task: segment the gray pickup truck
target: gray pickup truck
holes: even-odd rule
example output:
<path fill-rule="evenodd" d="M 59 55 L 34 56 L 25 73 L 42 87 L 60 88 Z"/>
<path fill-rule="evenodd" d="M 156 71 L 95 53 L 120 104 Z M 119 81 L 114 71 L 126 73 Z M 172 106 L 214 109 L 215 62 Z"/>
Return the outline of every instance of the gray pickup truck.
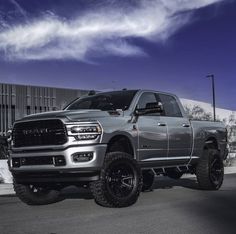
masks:
<path fill-rule="evenodd" d="M 41 205 L 55 202 L 61 199 L 60 190 L 69 185 L 89 186 L 97 204 L 108 207 L 124 207 L 134 204 L 137 200 L 141 191 L 150 189 L 153 183 L 155 175 L 163 175 L 177 180 L 185 173 L 196 174 L 199 188 L 209 190 L 217 190 L 221 187 L 224 176 L 223 160 L 227 157 L 227 132 L 223 124 L 219 122 L 195 121 L 189 120 L 178 98 L 174 95 L 166 93 L 146 90 L 123 90 L 121 91 L 105 92 L 81 97 L 70 104 L 62 111 L 47 112 L 28 116 L 16 122 L 13 127 L 11 139 L 11 145 L 9 161 L 9 167 L 14 179 L 14 188 L 17 195 L 22 201 L 30 205 Z"/>

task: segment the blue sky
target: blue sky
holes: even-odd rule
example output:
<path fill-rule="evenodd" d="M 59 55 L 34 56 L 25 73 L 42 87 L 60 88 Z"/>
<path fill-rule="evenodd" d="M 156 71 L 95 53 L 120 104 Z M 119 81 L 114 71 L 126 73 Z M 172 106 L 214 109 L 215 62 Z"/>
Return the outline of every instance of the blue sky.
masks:
<path fill-rule="evenodd" d="M 0 0 L 0 82 L 86 89 L 106 90 L 126 88 L 134 89 L 139 88 L 152 89 L 171 92 L 181 97 L 202 101 L 211 102 L 211 82 L 205 76 L 210 73 L 215 74 L 216 84 L 216 101 L 218 107 L 236 110 L 236 94 L 235 90 L 236 82 L 236 48 L 235 44 L 236 40 L 236 1 L 232 0 L 164 0 L 98 0 Z"/>

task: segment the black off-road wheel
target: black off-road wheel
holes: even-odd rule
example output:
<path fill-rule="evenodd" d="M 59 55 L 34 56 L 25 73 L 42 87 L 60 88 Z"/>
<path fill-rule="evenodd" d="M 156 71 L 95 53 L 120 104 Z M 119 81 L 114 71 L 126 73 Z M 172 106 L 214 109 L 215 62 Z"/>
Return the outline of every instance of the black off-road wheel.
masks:
<path fill-rule="evenodd" d="M 143 181 L 142 192 L 146 191 L 150 191 L 152 190 L 153 182 L 154 184 L 155 175 L 153 171 L 151 170 L 143 170 L 142 173 Z"/>
<path fill-rule="evenodd" d="M 177 170 L 179 169 L 170 169 L 166 171 L 166 174 L 169 178 L 174 179 L 176 180 L 181 178 L 182 177 L 184 173 L 180 171 Z"/>
<path fill-rule="evenodd" d="M 210 149 L 205 149 L 201 158 L 197 166 L 196 167 L 196 174 L 198 183 L 201 189 L 206 190 L 219 190 L 223 182 L 224 176 L 224 169 L 223 160 L 220 155 L 218 150 L 208 148 Z"/>
<path fill-rule="evenodd" d="M 60 191 L 34 185 L 28 185 L 20 184 L 15 181 L 13 181 L 13 183 L 14 189 L 16 194 L 20 200 L 28 205 L 44 205 L 54 203 L 59 201 L 63 199 L 61 198 L 60 197 Z"/>
<path fill-rule="evenodd" d="M 99 180 L 91 183 L 90 187 L 96 203 L 102 206 L 107 207 L 125 207 L 133 205 L 137 200 L 139 196 L 142 186 L 142 175 L 141 170 L 136 161 L 129 154 L 122 152 L 112 152 L 107 154 L 105 158 L 103 167 L 101 171 Z"/>

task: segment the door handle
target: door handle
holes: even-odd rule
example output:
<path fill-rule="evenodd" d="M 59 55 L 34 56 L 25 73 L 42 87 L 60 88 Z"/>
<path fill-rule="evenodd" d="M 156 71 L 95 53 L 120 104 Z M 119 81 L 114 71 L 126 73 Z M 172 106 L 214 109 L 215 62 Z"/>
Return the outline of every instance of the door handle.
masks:
<path fill-rule="evenodd" d="M 166 126 L 166 123 L 158 123 L 158 126 Z"/>
<path fill-rule="evenodd" d="M 181 126 L 186 127 L 190 127 L 190 125 L 185 123 Z"/>

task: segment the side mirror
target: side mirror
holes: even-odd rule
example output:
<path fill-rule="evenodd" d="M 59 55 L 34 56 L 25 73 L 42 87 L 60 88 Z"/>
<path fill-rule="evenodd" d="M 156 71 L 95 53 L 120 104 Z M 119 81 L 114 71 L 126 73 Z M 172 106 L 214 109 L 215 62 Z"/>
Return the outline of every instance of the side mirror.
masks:
<path fill-rule="evenodd" d="M 145 108 L 140 109 L 136 109 L 135 113 L 137 114 L 135 115 L 143 115 L 151 113 L 160 113 L 160 115 L 163 111 L 163 107 L 162 103 L 158 102 L 155 102 L 151 103 L 147 103 Z"/>
<path fill-rule="evenodd" d="M 10 142 L 12 139 L 12 128 L 8 129 L 6 136 L 7 138 L 7 142 Z"/>

